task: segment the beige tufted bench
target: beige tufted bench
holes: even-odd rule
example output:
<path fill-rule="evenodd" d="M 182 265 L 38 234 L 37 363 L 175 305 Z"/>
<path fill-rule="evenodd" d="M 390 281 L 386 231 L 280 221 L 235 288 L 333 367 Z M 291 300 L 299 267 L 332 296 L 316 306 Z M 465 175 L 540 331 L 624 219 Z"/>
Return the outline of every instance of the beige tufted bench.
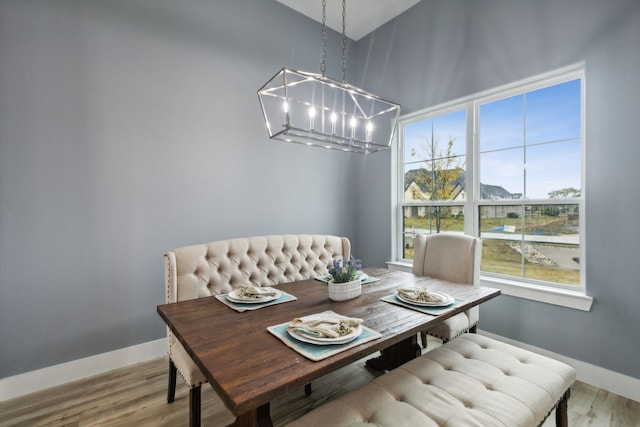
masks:
<path fill-rule="evenodd" d="M 403 365 L 375 379 L 364 386 L 313 410 L 287 426 L 289 427 L 340 426 L 387 426 L 391 427 L 468 426 L 532 427 L 539 426 L 556 406 L 556 426 L 567 426 L 566 407 L 570 387 L 575 380 L 575 370 L 563 363 L 535 353 L 476 334 L 466 334 Z"/>
<path fill-rule="evenodd" d="M 182 247 L 164 254 L 166 297 L 166 302 L 170 303 L 227 293 L 244 284 L 251 284 L 257 286 L 271 286 L 327 274 L 327 267 L 332 263 L 334 258 L 344 257 L 349 258 L 351 252 L 350 241 L 345 237 L 322 235 L 272 235 L 225 240 Z M 200 425 L 200 386 L 207 381 L 181 344 L 167 328 L 168 336 L 169 370 L 169 386 L 167 399 L 170 404 L 175 398 L 176 373 L 180 372 L 190 388 L 190 425 Z M 310 387 L 305 390 L 310 393 Z"/>

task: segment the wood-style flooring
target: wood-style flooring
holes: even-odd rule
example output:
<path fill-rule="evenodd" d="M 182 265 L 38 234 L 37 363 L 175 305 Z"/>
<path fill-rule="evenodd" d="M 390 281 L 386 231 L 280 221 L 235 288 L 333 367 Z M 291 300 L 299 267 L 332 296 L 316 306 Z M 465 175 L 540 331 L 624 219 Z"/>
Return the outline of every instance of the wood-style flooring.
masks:
<path fill-rule="evenodd" d="M 187 387 L 179 376 L 176 391 L 176 400 L 171 404 L 166 403 L 168 360 L 163 357 L 9 400 L 0 402 L 0 426 L 151 426 L 188 426 L 189 395 Z M 569 425 L 573 427 L 640 427 L 640 403 L 616 395 L 578 381 L 572 389 L 568 413 Z M 365 368 L 364 359 L 313 382 L 313 394 L 307 397 L 301 387 L 272 402 L 272 418 L 276 427 L 287 423 L 326 401 L 331 400 L 369 381 L 377 374 Z M 230 425 L 235 419 L 210 386 L 206 385 L 202 387 L 202 426 L 220 427 Z M 552 413 L 542 427 L 551 427 L 556 424 Z M 429 346 L 434 347 L 440 343 L 430 341 Z"/>

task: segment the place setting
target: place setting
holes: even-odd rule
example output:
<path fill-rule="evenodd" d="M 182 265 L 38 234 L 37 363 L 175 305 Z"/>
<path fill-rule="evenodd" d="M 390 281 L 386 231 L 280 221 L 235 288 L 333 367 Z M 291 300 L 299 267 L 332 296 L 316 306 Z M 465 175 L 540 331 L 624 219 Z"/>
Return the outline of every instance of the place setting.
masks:
<path fill-rule="evenodd" d="M 403 286 L 398 288 L 394 294 L 383 297 L 381 300 L 387 302 L 403 306 L 414 310 L 433 315 L 438 315 L 464 304 L 464 300 L 454 298 L 453 296 L 438 291 L 428 290 L 427 288 L 415 286 Z"/>
<path fill-rule="evenodd" d="M 380 338 L 381 334 L 362 324 L 362 319 L 344 316 L 329 310 L 323 312 L 292 319 L 291 321 L 268 327 L 267 330 L 279 339 L 286 345 L 309 359 L 315 361 L 321 360 L 365 342 Z"/>
<path fill-rule="evenodd" d="M 261 287 L 250 285 L 243 285 L 228 293 L 215 296 L 219 301 L 233 309 L 240 312 L 257 309 L 272 305 L 296 300 L 296 297 L 288 293 L 272 287 Z"/>

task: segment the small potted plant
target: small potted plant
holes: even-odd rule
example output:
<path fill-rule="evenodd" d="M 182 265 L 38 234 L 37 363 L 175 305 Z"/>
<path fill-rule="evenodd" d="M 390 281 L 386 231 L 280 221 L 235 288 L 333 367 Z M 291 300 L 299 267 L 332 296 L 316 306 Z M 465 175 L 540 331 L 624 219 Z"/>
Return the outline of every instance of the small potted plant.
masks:
<path fill-rule="evenodd" d="M 329 296 L 331 300 L 338 301 L 342 301 L 358 297 L 361 293 L 361 281 L 360 277 L 361 261 L 351 256 L 349 260 L 342 258 L 334 259 L 332 266 L 329 265 L 328 272 L 331 277 L 328 283 Z"/>

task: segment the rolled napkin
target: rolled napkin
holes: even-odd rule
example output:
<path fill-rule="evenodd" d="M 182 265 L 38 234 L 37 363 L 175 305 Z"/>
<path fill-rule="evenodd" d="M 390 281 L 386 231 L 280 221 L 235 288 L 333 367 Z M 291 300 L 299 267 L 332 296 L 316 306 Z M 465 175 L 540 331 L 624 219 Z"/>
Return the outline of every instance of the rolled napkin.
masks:
<path fill-rule="evenodd" d="M 336 338 L 347 335 L 355 330 L 361 324 L 363 320 L 359 318 L 352 318 L 340 315 L 331 311 L 327 311 L 320 313 L 306 316 L 299 318 L 293 318 L 287 327 L 287 330 L 298 330 L 311 336 L 325 338 Z"/>
<path fill-rule="evenodd" d="M 246 298 L 251 299 L 251 298 L 256 299 L 267 297 L 273 297 L 277 295 L 273 289 L 266 287 L 265 288 L 249 285 L 243 285 L 238 288 L 238 296 Z"/>
<path fill-rule="evenodd" d="M 431 302 L 436 303 L 445 302 L 447 298 L 445 298 L 439 294 L 431 293 L 427 289 L 419 287 L 401 287 L 397 289 L 398 294 L 404 298 L 407 299 L 418 302 Z"/>

